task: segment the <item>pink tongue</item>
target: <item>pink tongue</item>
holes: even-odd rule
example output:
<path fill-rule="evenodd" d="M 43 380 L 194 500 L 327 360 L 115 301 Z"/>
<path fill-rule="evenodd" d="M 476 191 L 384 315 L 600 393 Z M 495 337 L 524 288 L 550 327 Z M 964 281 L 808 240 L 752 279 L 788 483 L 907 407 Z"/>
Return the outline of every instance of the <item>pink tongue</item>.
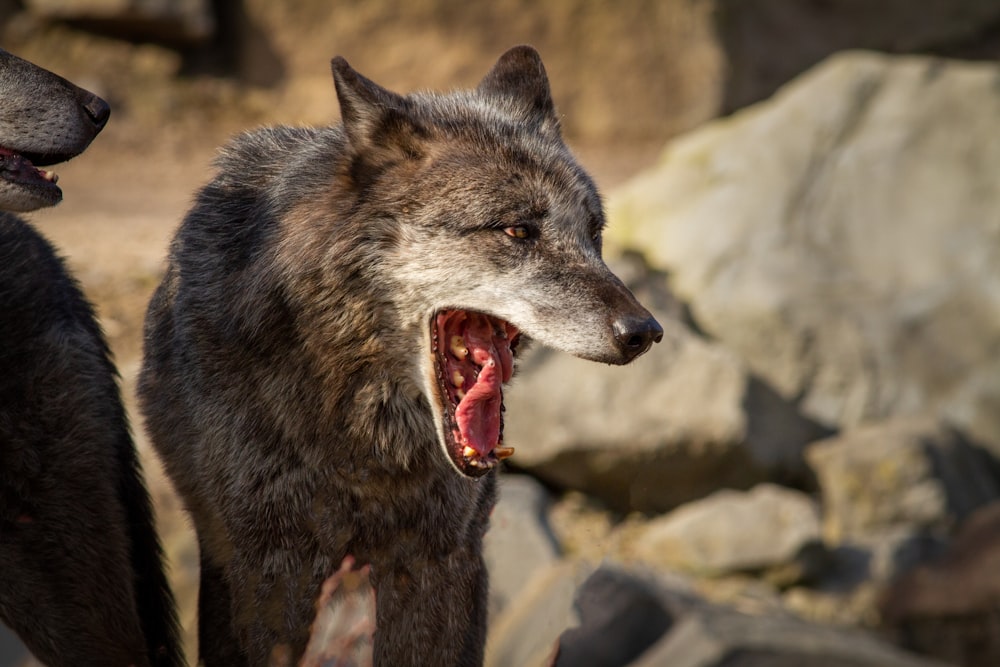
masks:
<path fill-rule="evenodd" d="M 497 446 L 500 436 L 502 393 L 502 383 L 509 380 L 513 369 L 512 353 L 506 335 L 495 336 L 493 322 L 485 315 L 470 313 L 460 327 L 471 361 L 480 367 L 478 375 L 457 407 L 455 415 L 463 446 L 471 447 L 484 457 Z M 467 385 L 472 378 L 466 375 Z"/>

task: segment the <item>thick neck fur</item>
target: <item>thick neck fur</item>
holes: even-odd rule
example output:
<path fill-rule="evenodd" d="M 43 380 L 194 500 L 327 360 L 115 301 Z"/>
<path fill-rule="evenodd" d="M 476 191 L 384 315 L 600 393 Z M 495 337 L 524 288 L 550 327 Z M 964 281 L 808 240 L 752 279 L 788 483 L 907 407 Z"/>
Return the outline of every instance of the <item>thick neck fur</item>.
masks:
<path fill-rule="evenodd" d="M 310 405 L 315 416 L 313 424 L 284 424 L 287 433 L 307 429 L 319 448 L 317 456 L 331 449 L 322 443 L 334 438 L 351 447 L 352 461 L 343 460 L 344 449 L 338 448 L 338 470 L 383 467 L 389 470 L 412 469 L 416 456 L 446 465 L 439 455 L 432 415 L 420 388 L 420 355 L 425 355 L 422 318 L 400 313 L 390 296 L 396 289 L 382 268 L 395 243 L 396 222 L 380 214 L 377 200 L 361 205 L 344 154 L 344 137 L 338 128 L 298 130 L 278 128 L 243 137 L 235 146 L 242 156 L 222 155 L 218 182 L 227 189 L 236 184 L 225 168 L 230 157 L 244 161 L 248 150 L 259 156 L 260 171 L 237 174 L 238 187 L 252 189 L 258 219 L 247 223 L 268 228 L 259 233 L 276 233 L 280 227 L 282 241 L 272 256 L 252 257 L 242 280 L 250 282 L 247 307 L 233 304 L 244 335 L 274 341 L 273 327 L 287 330 L 282 349 L 269 351 L 283 356 L 287 378 L 259 377 L 257 381 L 283 384 L 267 390 L 271 400 L 279 400 L 274 413 L 301 414 L 301 409 L 283 411 L 279 405 L 287 401 Z M 268 210 L 267 201 L 291 202 L 282 210 Z M 267 294 L 270 308 L 260 308 L 260 295 Z"/>

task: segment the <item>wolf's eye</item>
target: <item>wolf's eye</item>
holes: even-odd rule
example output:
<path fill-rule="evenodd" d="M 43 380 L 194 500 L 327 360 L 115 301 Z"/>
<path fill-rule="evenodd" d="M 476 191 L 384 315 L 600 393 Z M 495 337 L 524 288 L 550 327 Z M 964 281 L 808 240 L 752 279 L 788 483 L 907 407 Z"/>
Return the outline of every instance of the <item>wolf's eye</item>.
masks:
<path fill-rule="evenodd" d="M 513 238 L 520 239 L 527 239 L 530 235 L 530 231 L 527 226 L 520 225 L 516 226 L 509 226 L 503 228 L 504 233 Z"/>

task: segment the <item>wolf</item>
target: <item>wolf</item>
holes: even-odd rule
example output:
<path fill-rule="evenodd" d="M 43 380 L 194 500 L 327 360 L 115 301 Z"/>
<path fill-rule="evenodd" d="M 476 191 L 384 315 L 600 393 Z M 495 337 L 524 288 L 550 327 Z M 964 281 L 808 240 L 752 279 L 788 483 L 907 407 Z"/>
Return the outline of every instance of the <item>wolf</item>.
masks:
<path fill-rule="evenodd" d="M 48 71 L 0 49 L 0 221 L 0 620 L 16 632 L 34 656 L 49 666 L 175 666 L 183 664 L 173 599 L 164 574 L 160 544 L 153 526 L 152 510 L 119 394 L 117 372 L 93 309 L 51 244 L 27 222 L 9 211 L 24 212 L 56 204 L 63 198 L 55 174 L 40 167 L 65 161 L 82 152 L 103 128 L 111 112 L 105 101 Z"/>
<path fill-rule="evenodd" d="M 475 90 L 397 95 L 359 74 L 340 56 L 331 62 L 342 123 L 322 128 L 271 127 L 246 133 L 221 149 L 213 178 L 200 191 L 171 243 L 165 274 L 148 307 L 139 394 L 148 432 L 193 519 L 200 548 L 199 641 L 204 665 L 266 665 L 275 655 L 297 662 L 306 645 L 322 582 L 347 558 L 368 567 L 376 598 L 375 665 L 481 665 L 486 631 L 487 576 L 481 553 L 501 461 L 514 453 L 503 441 L 503 386 L 512 378 L 515 356 L 530 338 L 586 359 L 617 365 L 631 362 L 662 337 L 662 328 L 602 261 L 603 205 L 593 182 L 563 143 L 543 61 L 532 47 L 520 46 L 503 54 Z"/>

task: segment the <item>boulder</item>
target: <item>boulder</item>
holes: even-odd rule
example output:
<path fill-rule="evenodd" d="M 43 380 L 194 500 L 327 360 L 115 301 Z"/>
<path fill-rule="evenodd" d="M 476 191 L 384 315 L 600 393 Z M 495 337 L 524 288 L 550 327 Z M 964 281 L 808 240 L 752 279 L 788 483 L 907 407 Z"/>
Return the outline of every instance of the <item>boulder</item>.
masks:
<path fill-rule="evenodd" d="M 1000 150 L 1000 65 L 850 52 L 831 57 L 765 101 L 672 141 L 657 167 L 627 183 L 610 201 L 609 242 L 641 252 L 653 266 L 668 273 L 672 289 L 688 304 L 696 324 L 747 364 L 750 371 L 811 419 L 835 430 L 894 415 L 942 414 L 976 438 L 1000 450 L 1000 252 Z"/>
<path fill-rule="evenodd" d="M 947 535 L 957 522 L 979 507 L 999 497 L 1000 489 L 989 455 L 968 442 L 958 431 L 925 418 L 900 418 L 847 431 L 841 435 L 817 442 L 808 449 L 807 458 L 816 473 L 822 496 L 825 540 L 831 544 L 844 544 L 888 534 L 897 528 L 915 534 Z"/>
<path fill-rule="evenodd" d="M 538 573 L 553 565 L 559 558 L 558 546 L 546 519 L 550 498 L 544 487 L 532 478 L 524 475 L 503 474 L 500 478 L 499 500 L 491 515 L 490 526 L 484 538 L 484 558 L 490 577 L 489 617 L 494 618 L 507 607 Z"/>
<path fill-rule="evenodd" d="M 737 572 L 758 572 L 779 568 L 795 561 L 807 549 L 820 542 L 820 519 L 817 503 L 804 493 L 770 484 L 762 484 L 747 492 L 721 490 L 703 499 L 686 504 L 648 523 L 635 548 L 638 557 L 651 565 L 705 575 L 719 575 Z"/>
<path fill-rule="evenodd" d="M 617 667 L 629 664 L 660 639 L 674 623 L 674 612 L 665 605 L 656 587 L 643 578 L 612 566 L 603 566 L 594 572 L 578 589 L 574 601 L 581 624 L 565 631 L 560 637 L 558 654 L 553 667 Z"/>
<path fill-rule="evenodd" d="M 984 507 L 973 514 L 963 523 L 953 543 L 940 560 L 917 568 L 899 578 L 884 595 L 881 608 L 884 625 L 901 644 L 911 649 L 962 665 L 1000 665 L 1000 500 Z"/>
<path fill-rule="evenodd" d="M 554 654 L 560 634 L 567 628 L 577 626 L 581 620 L 573 605 L 575 591 L 593 571 L 593 567 L 571 562 L 560 562 L 544 570 L 534 577 L 530 585 L 490 624 L 484 662 L 485 667 L 518 667 L 547 664 Z"/>

